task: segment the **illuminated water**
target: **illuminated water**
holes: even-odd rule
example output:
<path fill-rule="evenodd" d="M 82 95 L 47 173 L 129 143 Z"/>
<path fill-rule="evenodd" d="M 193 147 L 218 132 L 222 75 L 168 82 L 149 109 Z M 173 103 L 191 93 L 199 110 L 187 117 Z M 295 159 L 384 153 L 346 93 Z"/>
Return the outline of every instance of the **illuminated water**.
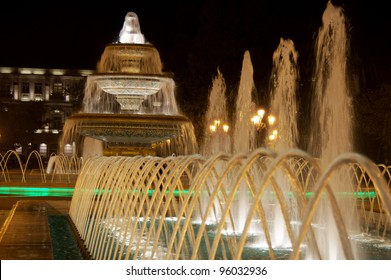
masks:
<path fill-rule="evenodd" d="M 292 40 L 281 38 L 278 46 L 273 55 L 273 66 L 271 78 L 272 85 L 270 113 L 277 117 L 276 124 L 272 127 L 268 127 L 268 135 L 272 135 L 274 130 L 277 130 L 277 137 L 271 141 L 268 142 L 268 146 L 278 151 L 282 151 L 289 148 L 297 148 L 299 141 L 299 134 L 297 124 L 298 111 L 297 98 L 297 85 L 299 77 L 298 70 L 298 55 Z"/>
<path fill-rule="evenodd" d="M 168 240 L 163 240 L 159 242 L 155 255 L 151 255 L 154 246 L 152 242 L 146 245 L 147 235 L 137 237 L 142 240 L 141 245 L 147 250 L 141 251 L 137 250 L 138 243 L 130 244 L 128 239 L 121 234 L 118 229 L 113 228 L 109 221 L 105 221 L 105 228 L 107 225 L 109 231 L 104 233 L 109 235 L 104 244 L 112 244 L 112 248 L 123 246 L 122 254 L 118 251 L 113 250 L 110 255 L 103 256 L 108 259 L 164 259 L 169 258 L 167 255 Z M 391 260 L 391 236 L 390 234 L 385 237 L 377 237 L 377 233 L 373 234 L 364 234 L 351 237 L 352 242 L 358 249 L 359 253 L 356 259 L 371 260 Z M 258 246 L 253 243 L 258 237 L 256 235 L 247 237 L 248 241 L 243 249 L 242 255 L 242 259 L 247 260 L 270 260 L 272 257 L 267 246 Z M 217 226 L 208 225 L 208 238 L 203 238 L 200 243 L 198 251 L 197 258 L 206 260 L 210 259 L 208 252 L 209 249 L 207 244 L 209 237 L 211 240 L 214 236 L 214 232 Z M 224 247 L 229 246 L 230 236 L 222 236 L 226 244 L 217 248 L 214 259 L 216 260 L 235 259 L 235 253 Z M 288 247 L 272 248 L 273 252 L 273 259 L 280 260 L 286 260 L 290 259 L 292 252 L 292 248 Z M 193 252 L 190 241 L 185 239 L 187 251 L 180 256 L 180 259 L 191 259 Z M 175 227 L 175 221 L 168 219 L 163 223 L 167 224 L 167 230 L 170 231 Z M 199 225 L 194 223 L 193 228 L 195 234 L 199 233 Z M 300 257 L 304 258 L 306 249 L 304 245 Z M 156 229 L 161 221 L 156 221 Z M 152 225 L 148 223 L 149 229 Z"/>
<path fill-rule="evenodd" d="M 317 259 L 330 259 L 329 251 L 323 251 L 324 242 L 323 235 L 329 232 L 327 223 L 316 215 L 324 202 L 330 203 L 342 247 L 339 252 L 343 258 L 366 259 L 369 253 L 353 246 L 358 236 L 369 237 L 379 246 L 388 249 L 391 220 L 391 194 L 379 168 L 363 156 L 354 154 L 340 155 L 323 175 L 317 161 L 302 151 L 294 150 L 278 156 L 260 148 L 247 156 L 234 155 L 230 156 L 219 154 L 208 159 L 195 155 L 162 158 L 152 157 L 99 157 L 86 162 L 75 189 L 69 214 L 94 259 L 118 258 L 197 259 L 212 259 L 221 258 L 232 259 L 249 258 L 246 251 L 268 251 L 267 258 L 278 259 L 282 251 L 292 259 L 308 258 Z M 328 183 L 341 170 L 354 181 L 354 195 L 336 192 L 328 187 Z M 344 204 L 352 199 L 359 208 L 350 213 L 361 225 L 360 235 L 350 231 L 340 217 Z M 243 188 L 248 195 L 247 214 L 244 221 L 237 223 L 237 211 L 234 206 L 238 199 L 238 188 Z M 275 224 L 274 211 L 267 211 L 276 207 L 281 210 L 282 224 Z M 288 242 L 280 243 L 279 236 L 282 232 Z M 361 194 L 372 192 L 376 193 L 372 198 Z M 289 185 L 288 196 L 281 192 Z M 289 182 L 281 187 L 278 182 Z M 281 176 L 285 178 L 280 181 L 275 179 Z M 378 210 L 370 210 L 369 205 Z"/>
<path fill-rule="evenodd" d="M 312 106 L 311 146 L 310 150 L 311 154 L 320 158 L 320 166 L 324 169 L 340 154 L 353 151 L 353 141 L 352 122 L 354 113 L 350 90 L 348 86 L 349 74 L 347 70 L 347 63 L 349 56 L 349 43 L 345 16 L 343 8 L 334 6 L 331 2 L 328 2 L 322 17 L 322 24 L 317 35 L 315 54 L 316 58 L 315 73 L 315 85 Z M 340 254 L 342 245 L 339 240 L 337 226 L 334 221 L 333 214 L 328 203 L 323 203 L 316 215 L 327 224 L 329 232 L 321 237 L 323 241 L 322 250 L 328 254 L 331 259 L 341 258 Z M 348 230 L 360 234 L 360 223 L 350 215 L 355 211 L 356 206 L 354 200 L 346 200 L 341 208 L 341 215 Z M 329 183 L 333 190 L 341 192 L 349 192 L 353 187 L 349 178 L 342 172 L 336 171 L 336 175 Z"/>
<path fill-rule="evenodd" d="M 230 123 L 228 117 L 228 113 L 225 94 L 226 90 L 226 84 L 222 73 L 218 70 L 217 76 L 213 80 L 212 87 L 209 94 L 208 107 L 205 117 L 205 122 L 204 135 L 200 149 L 200 153 L 205 156 L 208 156 L 222 152 L 227 153 L 231 153 L 231 133 L 232 127 L 230 127 Z M 223 130 L 226 124 L 227 130 Z"/>
<path fill-rule="evenodd" d="M 293 148 L 297 138 L 289 128 L 278 128 L 284 141 L 276 142 L 275 150 L 255 149 L 250 118 L 254 106 L 251 96 L 254 85 L 252 78 L 253 71 L 249 51 L 244 56 L 233 130 L 233 154 L 227 150 L 201 155 L 197 154 L 164 157 L 145 156 L 123 157 L 92 157 L 85 161 L 76 182 L 69 214 L 86 246 L 94 259 L 377 259 L 390 259 L 391 198 L 388 167 L 380 167 L 361 155 L 351 153 L 349 137 L 350 125 L 341 120 L 341 126 L 329 126 L 347 113 L 338 106 L 349 106 L 349 97 L 342 97 L 342 105 L 335 101 L 340 97 L 330 95 L 335 93 L 348 94 L 348 89 L 344 83 L 346 76 L 343 62 L 346 58 L 343 13 L 328 3 L 318 38 L 319 45 L 317 71 L 327 69 L 316 74 L 316 93 L 314 99 L 314 119 L 321 120 L 313 128 L 313 142 L 322 148 L 318 151 L 312 150 L 310 154 Z M 277 111 L 284 125 L 292 125 L 294 121 L 295 68 L 297 56 L 291 41 L 282 40 L 274 58 L 276 77 L 271 110 Z M 222 76 L 217 75 L 211 95 L 223 96 L 225 90 Z M 112 66 L 113 61 L 102 57 L 100 68 L 104 72 Z M 2 178 L 9 181 L 8 172 L 2 157 Z M 16 190 L 5 189 L 9 196 Z M 342 53 L 334 53 L 335 45 Z M 215 110 L 225 117 L 224 111 Z M 334 131 L 345 130 L 341 135 Z M 104 97 L 100 96 L 100 101 L 106 102 Z M 22 165 L 23 176 L 27 175 Z M 45 172 L 42 177 L 46 180 Z"/>
<path fill-rule="evenodd" d="M 49 215 L 48 219 L 50 234 L 51 241 L 53 250 L 53 260 L 82 260 L 83 258 L 80 248 L 78 245 L 69 223 L 66 216 L 60 215 Z"/>
<path fill-rule="evenodd" d="M 71 205 L 70 216 L 94 259 L 232 259 L 262 258 L 271 259 L 366 259 L 372 256 L 367 246 L 360 246 L 370 239 L 374 247 L 389 248 L 389 237 L 391 213 L 391 194 L 382 170 L 367 158 L 359 154 L 351 153 L 349 136 L 350 124 L 342 121 L 337 126 L 333 125 L 352 111 L 342 109 L 351 104 L 344 98 L 339 103 L 338 97 L 330 94 L 348 94 L 344 81 L 347 77 L 343 67 L 347 55 L 344 48 L 346 42 L 344 18 L 341 10 L 328 3 L 323 18 L 323 25 L 318 34 L 317 64 L 313 119 L 320 121 L 310 129 L 315 133 L 312 144 L 320 147 L 319 154 L 314 150 L 309 153 L 295 149 L 298 139 L 296 121 L 296 71 L 297 55 L 292 41 L 282 40 L 274 55 L 274 85 L 271 101 L 271 110 L 277 112 L 280 122 L 278 132 L 279 137 L 271 149 L 256 148 L 255 129 L 250 120 L 255 107 L 251 97 L 254 90 L 253 70 L 249 51 L 245 52 L 236 104 L 235 119 L 232 135 L 232 153 L 211 153 L 166 157 L 95 157 L 85 163 L 78 179 Z M 224 86 L 222 77 L 217 77 L 214 93 L 223 96 Z M 371 192 L 375 191 L 375 198 L 364 198 L 346 194 Z M 188 190 L 187 194 L 174 196 L 175 191 L 181 192 Z M 343 129 L 342 140 L 336 135 Z M 156 190 L 150 195 L 150 189 Z"/>
<path fill-rule="evenodd" d="M 349 43 L 345 18 L 343 8 L 334 6 L 329 1 L 323 14 L 322 19 L 323 24 L 319 30 L 316 42 L 316 55 L 314 99 L 312 103 L 312 118 L 314 122 L 312 126 L 312 140 L 311 153 L 321 159 L 322 164 L 326 166 L 339 154 L 345 152 L 349 152 L 353 150 L 352 125 L 353 107 L 350 90 L 348 86 L 349 73 L 347 71 L 347 63 L 349 51 Z"/>

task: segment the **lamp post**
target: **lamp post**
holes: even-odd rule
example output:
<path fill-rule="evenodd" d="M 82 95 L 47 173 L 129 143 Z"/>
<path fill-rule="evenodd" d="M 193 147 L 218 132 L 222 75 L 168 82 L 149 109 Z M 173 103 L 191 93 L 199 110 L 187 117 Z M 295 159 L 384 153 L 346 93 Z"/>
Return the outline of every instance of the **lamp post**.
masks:
<path fill-rule="evenodd" d="M 257 114 L 252 117 L 251 120 L 256 129 L 259 133 L 264 130 L 264 129 L 268 129 L 269 132 L 270 130 L 268 137 L 267 135 L 267 139 L 271 144 L 271 141 L 275 141 L 278 137 L 278 130 L 276 129 L 272 129 L 276 122 L 276 117 L 270 113 L 267 117 L 267 122 L 264 121 L 265 116 L 265 112 L 266 113 L 264 109 L 259 109 L 258 111 L 257 109 Z M 262 132 L 262 133 L 262 139 L 264 135 Z"/>
<path fill-rule="evenodd" d="M 275 116 L 270 114 L 267 118 L 267 125 L 263 120 L 265 115 L 265 111 L 264 109 L 260 109 L 256 112 L 258 113 L 252 117 L 251 120 L 253 124 L 257 129 L 258 130 L 273 126 L 276 120 L 276 118 Z"/>
<path fill-rule="evenodd" d="M 214 120 L 213 122 L 209 127 L 211 133 L 227 133 L 229 130 L 229 125 L 225 123 L 222 124 L 221 120 L 217 119 L 218 120 Z"/>
<path fill-rule="evenodd" d="M 265 128 L 266 128 L 266 123 L 263 122 L 263 119 L 265 114 L 265 110 L 264 109 L 260 109 L 256 112 L 258 113 L 252 117 L 251 120 L 253 124 L 257 129 L 258 130 Z"/>

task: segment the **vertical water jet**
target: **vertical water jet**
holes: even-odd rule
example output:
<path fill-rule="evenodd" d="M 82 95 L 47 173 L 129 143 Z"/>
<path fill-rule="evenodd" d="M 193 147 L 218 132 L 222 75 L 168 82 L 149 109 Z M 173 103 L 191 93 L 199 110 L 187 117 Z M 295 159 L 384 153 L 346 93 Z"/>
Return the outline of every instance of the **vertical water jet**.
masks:
<path fill-rule="evenodd" d="M 228 115 L 225 92 L 226 92 L 226 86 L 224 78 L 219 69 L 217 71 L 217 76 L 213 80 L 212 87 L 209 95 L 207 111 L 205 115 L 205 122 L 204 135 L 200 150 L 202 155 L 207 156 L 207 157 L 220 152 L 231 153 L 231 141 L 229 127 Z"/>

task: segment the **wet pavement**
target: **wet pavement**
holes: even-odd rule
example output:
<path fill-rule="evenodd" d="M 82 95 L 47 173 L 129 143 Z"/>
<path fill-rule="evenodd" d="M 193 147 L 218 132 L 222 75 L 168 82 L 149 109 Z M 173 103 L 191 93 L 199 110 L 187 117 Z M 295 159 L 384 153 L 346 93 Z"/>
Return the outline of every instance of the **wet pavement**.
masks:
<path fill-rule="evenodd" d="M 70 204 L 69 200 L 46 201 L 42 200 L 19 200 L 9 212 L 8 216 L 4 222 L 0 232 L 0 260 L 49 260 L 53 259 L 53 254 L 48 218 L 48 214 L 60 214 L 67 215 Z"/>

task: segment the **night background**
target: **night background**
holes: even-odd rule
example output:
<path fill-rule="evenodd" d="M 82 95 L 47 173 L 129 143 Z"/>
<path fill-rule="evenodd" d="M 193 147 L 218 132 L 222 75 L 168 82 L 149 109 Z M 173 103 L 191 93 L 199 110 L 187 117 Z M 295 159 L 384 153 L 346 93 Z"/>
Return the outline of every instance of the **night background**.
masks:
<path fill-rule="evenodd" d="M 244 51 L 249 50 L 254 69 L 254 78 L 259 106 L 267 107 L 272 56 L 281 38 L 292 39 L 299 54 L 300 80 L 299 92 L 302 126 L 306 127 L 308 104 L 311 88 L 310 84 L 314 63 L 314 44 L 317 33 L 322 24 L 322 15 L 327 4 L 327 0 L 283 1 L 259 1 L 254 0 L 232 1 L 213 0 L 201 1 L 139 1 L 111 1 L 106 3 L 90 5 L 73 2 L 66 2 L 53 6 L 36 2 L 15 2 L 0 10 L 0 33 L 1 39 L 0 66 L 46 68 L 94 69 L 106 45 L 117 40 L 126 12 L 133 11 L 138 15 L 142 31 L 147 41 L 153 44 L 159 52 L 166 72 L 172 72 L 177 86 L 177 99 L 181 109 L 193 122 L 198 137 L 202 138 L 203 116 L 206 110 L 209 90 L 219 67 L 227 84 L 227 100 L 232 107 L 236 97 Z M 391 19 L 385 1 L 369 1 L 341 0 L 332 2 L 344 8 L 348 24 L 350 46 L 349 69 L 360 78 L 360 91 L 354 93 L 356 151 L 365 154 L 375 161 L 385 163 L 391 160 L 391 67 L 391 57 L 389 53 L 391 30 Z"/>

